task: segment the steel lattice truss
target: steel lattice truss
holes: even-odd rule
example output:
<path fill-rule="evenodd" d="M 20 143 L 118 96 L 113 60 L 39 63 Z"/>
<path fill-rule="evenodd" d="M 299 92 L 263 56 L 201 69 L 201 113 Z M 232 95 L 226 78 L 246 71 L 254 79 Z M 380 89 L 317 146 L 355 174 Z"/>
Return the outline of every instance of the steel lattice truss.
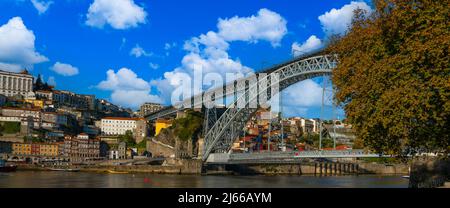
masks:
<path fill-rule="evenodd" d="M 261 96 L 267 96 L 267 101 L 272 97 L 271 90 L 275 86 L 279 86 L 279 92 L 291 85 L 303 80 L 319 76 L 330 75 L 332 71 L 337 65 L 337 57 L 333 55 L 321 55 L 300 60 L 290 63 L 270 72 L 266 79 L 259 79 L 258 82 L 246 87 L 244 81 L 242 86 L 238 86 L 239 82 L 234 83 L 223 87 L 223 89 L 216 89 L 212 90 L 224 90 L 223 96 L 230 96 L 227 92 L 226 88 L 233 87 L 234 91 L 234 102 L 229 105 L 224 113 L 218 119 L 216 114 L 208 112 L 206 116 L 207 121 L 205 133 L 205 143 L 202 159 L 206 161 L 210 153 L 225 153 L 229 152 L 233 143 L 240 135 L 246 123 L 252 114 L 256 112 L 257 108 L 249 105 Z M 195 103 L 194 99 L 186 101 L 186 104 Z M 273 73 L 280 75 L 278 76 L 269 76 Z M 207 118 L 211 115 L 216 116 L 211 119 Z M 211 120 L 215 121 L 212 126 Z"/>

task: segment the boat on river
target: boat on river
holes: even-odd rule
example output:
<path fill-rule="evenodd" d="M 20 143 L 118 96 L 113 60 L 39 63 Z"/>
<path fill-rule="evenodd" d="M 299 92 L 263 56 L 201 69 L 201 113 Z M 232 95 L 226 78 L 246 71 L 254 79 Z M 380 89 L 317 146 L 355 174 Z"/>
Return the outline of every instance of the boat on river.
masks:
<path fill-rule="evenodd" d="M 79 169 L 78 169 L 74 168 L 76 169 L 68 168 L 49 168 L 49 170 L 53 171 L 57 171 L 72 172 L 78 172 L 81 170 Z"/>
<path fill-rule="evenodd" d="M 126 174 L 129 172 L 121 171 L 107 170 L 108 173 L 113 174 Z"/>
<path fill-rule="evenodd" d="M 17 167 L 16 165 L 6 165 L 6 161 L 4 160 L 0 160 L 0 172 L 12 172 L 16 171 Z"/>

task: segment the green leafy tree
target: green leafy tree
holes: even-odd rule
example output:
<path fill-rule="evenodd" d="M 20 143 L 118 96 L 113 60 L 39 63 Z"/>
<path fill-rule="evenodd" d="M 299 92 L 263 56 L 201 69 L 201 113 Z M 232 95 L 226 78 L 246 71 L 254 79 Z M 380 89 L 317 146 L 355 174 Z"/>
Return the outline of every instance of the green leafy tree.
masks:
<path fill-rule="evenodd" d="M 450 10 L 450 0 L 384 0 L 374 2 L 375 10 L 370 16 L 361 10 L 356 11 L 351 29 L 346 36 L 334 38 L 328 50 L 338 55 L 339 59 L 338 67 L 333 71 L 333 82 L 337 91 L 336 96 L 337 101 L 344 106 L 349 122 L 353 124 L 358 136 L 366 146 L 381 153 L 402 154 L 421 152 L 449 151 L 450 101 L 450 58 L 449 54 L 450 40 L 449 18 Z"/>
<path fill-rule="evenodd" d="M 127 130 L 124 135 L 120 135 L 119 138 L 119 142 L 124 142 L 126 143 L 128 147 L 134 147 L 136 144 L 135 139 L 134 139 L 132 131 L 128 130 Z"/>
<path fill-rule="evenodd" d="M 2 128 L 2 131 L 0 132 L 7 134 L 12 134 L 20 132 L 20 122 L 4 122 L 1 128 Z"/>
<path fill-rule="evenodd" d="M 201 131 L 203 123 L 203 115 L 202 113 L 191 110 L 190 110 L 186 112 L 186 116 L 175 120 L 171 128 L 174 129 L 174 132 L 177 137 L 183 141 L 186 141 L 197 136 Z"/>

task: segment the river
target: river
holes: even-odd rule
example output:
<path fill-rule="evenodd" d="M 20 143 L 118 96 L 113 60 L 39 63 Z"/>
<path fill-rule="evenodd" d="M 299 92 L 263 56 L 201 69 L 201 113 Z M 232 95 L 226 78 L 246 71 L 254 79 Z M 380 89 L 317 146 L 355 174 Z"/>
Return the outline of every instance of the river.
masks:
<path fill-rule="evenodd" d="M 0 188 L 168 188 L 172 187 L 181 188 L 281 188 L 383 188 L 406 188 L 409 181 L 398 176 L 387 176 L 371 175 L 349 176 L 326 176 L 322 177 L 314 176 L 210 176 L 188 175 L 167 175 L 145 174 L 111 174 L 80 172 L 57 172 L 35 171 L 19 171 L 11 173 L 0 173 Z"/>

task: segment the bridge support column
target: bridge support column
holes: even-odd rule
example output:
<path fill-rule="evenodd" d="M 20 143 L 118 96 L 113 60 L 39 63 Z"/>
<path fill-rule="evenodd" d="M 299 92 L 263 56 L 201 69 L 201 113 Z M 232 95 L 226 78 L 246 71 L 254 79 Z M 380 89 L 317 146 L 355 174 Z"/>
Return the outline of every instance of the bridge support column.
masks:
<path fill-rule="evenodd" d="M 320 175 L 324 174 L 323 173 L 323 163 L 321 163 L 319 164 L 320 168 Z"/>
<path fill-rule="evenodd" d="M 328 163 L 328 175 L 333 175 L 333 163 Z"/>
<path fill-rule="evenodd" d="M 338 172 L 341 176 L 342 172 L 342 163 L 338 163 Z"/>
<path fill-rule="evenodd" d="M 335 163 L 333 163 L 333 174 L 336 175 L 338 174 L 336 172 L 337 168 L 337 164 Z"/>
<path fill-rule="evenodd" d="M 317 164 L 318 163 L 314 163 L 314 175 L 317 175 L 318 172 L 317 167 L 318 169 Z"/>
<path fill-rule="evenodd" d="M 359 164 L 354 165 L 356 166 L 356 173 L 358 176 L 359 172 Z"/>

